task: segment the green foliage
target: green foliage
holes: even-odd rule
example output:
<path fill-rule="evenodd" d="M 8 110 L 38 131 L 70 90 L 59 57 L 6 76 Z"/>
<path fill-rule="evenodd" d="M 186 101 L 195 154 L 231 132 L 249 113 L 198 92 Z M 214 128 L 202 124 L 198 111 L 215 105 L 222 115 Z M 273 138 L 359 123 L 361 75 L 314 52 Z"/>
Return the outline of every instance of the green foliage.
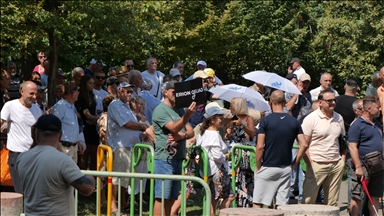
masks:
<path fill-rule="evenodd" d="M 312 77 L 312 87 L 316 87 L 321 73 L 330 72 L 334 77 L 334 85 L 341 94 L 345 79 L 352 76 L 361 78 L 363 90 L 370 81 L 371 74 L 382 66 L 384 61 L 384 21 L 383 4 L 379 1 L 333 1 L 329 2 L 303 1 L 292 2 L 279 0 L 275 1 L 83 1 L 48 1 L 44 0 L 28 1 L 16 0 L 12 1 L 1 1 L 1 15 L 2 32 L 0 57 L 4 61 L 11 59 L 26 66 L 21 67 L 24 73 L 29 73 L 37 63 L 36 52 L 42 50 L 49 52 L 53 50 L 49 37 L 50 31 L 58 41 L 58 64 L 66 73 L 76 66 L 87 67 L 91 58 L 102 59 L 109 66 L 120 66 L 125 59 L 133 59 L 138 70 L 145 70 L 145 60 L 150 56 L 158 57 L 159 69 L 167 74 L 175 60 L 185 62 L 186 74 L 193 74 L 196 61 L 203 59 L 215 70 L 217 75 L 226 83 L 235 83 L 246 84 L 245 80 L 239 79 L 239 75 L 255 70 L 264 70 L 271 71 L 284 75 L 288 67 L 287 62 L 293 57 L 298 56 L 302 61 L 302 65 Z"/>

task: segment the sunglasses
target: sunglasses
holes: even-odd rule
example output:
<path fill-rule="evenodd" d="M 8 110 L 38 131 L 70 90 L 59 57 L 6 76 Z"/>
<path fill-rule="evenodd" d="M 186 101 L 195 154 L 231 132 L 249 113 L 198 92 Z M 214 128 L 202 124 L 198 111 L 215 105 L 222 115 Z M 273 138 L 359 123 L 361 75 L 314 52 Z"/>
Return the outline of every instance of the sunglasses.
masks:
<path fill-rule="evenodd" d="M 105 80 L 107 78 L 104 76 L 96 76 L 94 77 L 100 80 Z"/>
<path fill-rule="evenodd" d="M 127 68 L 134 68 L 134 65 L 127 65 Z"/>
<path fill-rule="evenodd" d="M 133 90 L 127 90 L 126 93 L 131 94 L 133 93 Z"/>
<path fill-rule="evenodd" d="M 207 79 L 203 79 L 203 82 L 206 83 L 209 81 Z"/>
<path fill-rule="evenodd" d="M 48 58 L 45 56 L 39 56 L 40 59 L 44 58 Z"/>
<path fill-rule="evenodd" d="M 331 99 L 327 100 L 322 100 L 328 103 L 332 103 L 335 102 L 336 104 L 337 100 L 335 99 Z"/>

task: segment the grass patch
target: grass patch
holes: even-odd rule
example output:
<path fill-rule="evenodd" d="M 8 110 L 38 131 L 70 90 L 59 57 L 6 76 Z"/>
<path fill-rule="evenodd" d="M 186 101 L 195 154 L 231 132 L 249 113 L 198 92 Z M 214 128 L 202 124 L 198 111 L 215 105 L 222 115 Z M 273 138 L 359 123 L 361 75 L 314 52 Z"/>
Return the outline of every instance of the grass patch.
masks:
<path fill-rule="evenodd" d="M 96 215 L 96 193 L 93 193 L 93 194 L 87 197 L 83 196 L 79 194 L 78 211 L 78 215 Z M 202 214 L 204 191 L 200 190 L 196 190 L 196 194 L 192 195 L 189 200 L 193 200 L 193 204 L 188 204 L 188 202 L 187 201 L 186 215 L 189 216 L 202 215 Z M 149 215 L 149 205 L 143 205 L 143 215 L 145 216 Z M 104 204 L 102 206 L 101 215 L 106 215 L 106 206 L 108 205 Z M 139 206 L 135 207 L 135 215 L 139 215 Z M 148 202 L 149 198 L 143 195 L 144 199 Z"/>

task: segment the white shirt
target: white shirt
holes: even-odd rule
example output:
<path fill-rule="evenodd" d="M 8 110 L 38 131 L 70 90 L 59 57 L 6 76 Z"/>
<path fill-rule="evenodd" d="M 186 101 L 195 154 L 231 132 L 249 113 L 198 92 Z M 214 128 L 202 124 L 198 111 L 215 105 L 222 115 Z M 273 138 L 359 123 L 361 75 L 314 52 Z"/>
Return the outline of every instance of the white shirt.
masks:
<path fill-rule="evenodd" d="M 197 138 L 196 144 L 197 146 L 201 146 L 207 151 L 209 159 L 209 165 L 208 176 L 210 176 L 216 173 L 220 168 L 226 162 L 224 153 L 227 153 L 227 146 L 222 139 L 218 131 L 209 130 L 205 130 L 204 134 L 201 137 L 200 133 Z"/>
<path fill-rule="evenodd" d="M 295 74 L 297 78 L 298 80 L 300 76 L 300 75 L 306 73 L 306 71 L 304 70 L 305 69 L 300 66 L 301 67 L 297 68 L 294 72 L 293 70 L 293 74 Z"/>
<path fill-rule="evenodd" d="M 318 100 L 318 96 L 321 91 L 323 90 L 321 86 L 318 86 L 320 87 L 314 89 L 310 91 L 312 101 L 316 101 Z M 339 96 L 338 92 L 335 89 L 331 88 L 331 89 L 335 95 L 335 97 Z"/>
<path fill-rule="evenodd" d="M 102 89 L 100 90 L 93 89 L 93 92 L 95 96 L 96 104 L 96 110 L 99 110 L 103 111 L 103 107 L 102 102 L 105 97 L 109 94 L 108 92 Z"/>
<path fill-rule="evenodd" d="M 157 71 L 153 74 L 151 74 L 146 70 L 142 72 L 142 78 L 148 78 L 150 79 L 152 83 L 152 87 L 150 91 L 151 94 L 160 100 L 162 99 L 162 95 L 161 84 L 163 83 L 163 79 L 164 75 L 161 71 Z"/>
<path fill-rule="evenodd" d="M 24 152 L 30 149 L 33 142 L 31 135 L 31 127 L 36 123 L 38 118 L 42 115 L 42 111 L 36 104 L 32 104 L 31 108 L 28 108 L 22 105 L 18 98 L 7 102 L 4 106 L 1 111 L 1 119 L 7 121 L 8 125 L 8 129 L 7 148 L 14 152 Z"/>
<path fill-rule="evenodd" d="M 76 113 L 76 109 L 69 103 L 64 99 L 62 99 L 56 103 L 52 108 L 51 113 L 52 114 L 56 116 L 61 120 L 62 126 L 62 135 L 61 140 L 73 143 L 78 142 L 79 130 L 78 119 Z"/>
<path fill-rule="evenodd" d="M 138 122 L 136 117 L 130 109 L 120 100 L 116 98 L 112 101 L 108 107 L 107 122 L 107 138 L 108 144 L 112 147 L 113 151 L 114 151 L 120 148 L 127 147 L 132 147 L 136 144 L 141 142 L 140 137 L 141 131 L 137 130 L 132 130 L 124 127 L 124 125 L 130 121 L 134 122 Z"/>

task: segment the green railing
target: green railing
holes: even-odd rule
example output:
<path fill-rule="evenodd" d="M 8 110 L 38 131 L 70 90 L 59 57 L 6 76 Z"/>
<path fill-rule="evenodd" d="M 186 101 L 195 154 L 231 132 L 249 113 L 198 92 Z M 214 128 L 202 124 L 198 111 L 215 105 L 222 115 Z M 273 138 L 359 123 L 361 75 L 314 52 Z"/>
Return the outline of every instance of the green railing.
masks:
<path fill-rule="evenodd" d="M 147 163 L 148 171 L 152 174 L 154 174 L 154 151 L 153 147 L 147 144 L 136 144 L 133 149 L 132 156 L 132 173 L 136 173 L 136 168 L 139 164 L 141 160 L 142 154 L 144 150 L 147 150 L 146 154 L 147 158 Z M 153 215 L 154 192 L 154 185 L 155 181 L 152 177 L 150 180 L 150 190 L 149 211 L 149 215 Z M 133 178 L 131 181 L 131 186 L 130 207 L 130 215 L 134 215 L 135 191 L 135 181 Z M 140 179 L 140 200 L 142 200 L 143 199 L 142 194 L 143 185 L 142 184 L 142 179 Z M 139 205 L 139 212 L 141 216 L 142 214 L 142 202 L 140 202 Z"/>
<path fill-rule="evenodd" d="M 208 159 L 208 155 L 205 149 L 200 146 L 193 146 L 195 145 L 188 147 L 193 150 L 197 150 L 199 153 L 199 167 L 204 169 L 203 170 L 203 178 L 204 182 L 208 183 L 208 163 L 209 163 Z M 211 202 L 206 199 L 206 196 L 204 196 L 203 201 L 203 214 L 201 215 L 209 215 L 211 211 L 206 211 L 207 207 L 211 206 Z M 182 166 L 182 175 L 185 176 L 185 170 L 189 165 L 191 161 L 191 157 L 189 157 L 183 161 Z M 181 209 L 180 211 L 181 215 L 186 215 L 186 199 L 182 199 L 181 202 Z M 183 181 L 181 183 L 181 187 L 182 197 L 186 197 L 186 183 L 187 182 Z"/>
<path fill-rule="evenodd" d="M 200 183 L 203 187 L 205 192 L 206 203 L 208 203 L 202 211 L 210 212 L 211 194 L 209 186 L 203 179 L 193 176 L 170 175 L 156 174 L 133 173 L 117 172 L 94 171 L 88 171 L 82 170 L 83 174 L 87 176 L 93 176 L 106 177 L 110 176 L 114 177 L 118 177 L 118 188 L 120 188 L 121 182 L 121 178 L 129 178 L 133 179 L 137 178 L 152 179 L 159 179 L 163 180 L 162 191 L 164 191 L 164 180 L 193 181 Z M 75 216 L 78 212 L 78 192 L 79 191 L 75 190 Z M 120 216 L 120 202 L 118 202 L 118 212 Z M 119 198 L 121 193 L 119 189 Z M 151 202 L 150 205 L 154 205 Z M 164 209 L 164 206 L 161 208 Z M 99 193 L 99 191 L 96 192 Z M 205 215 L 207 214 L 202 214 Z"/>
<path fill-rule="evenodd" d="M 253 146 L 237 145 L 232 148 L 231 161 L 232 171 L 231 175 L 232 185 L 232 189 L 235 194 L 237 194 L 236 187 L 236 169 L 239 167 L 242 160 L 242 151 L 245 150 L 249 150 L 250 152 L 250 165 L 252 170 L 254 171 L 256 167 L 256 147 Z M 234 199 L 232 203 L 232 207 L 236 208 L 236 199 Z M 237 158 L 237 162 L 235 159 L 236 155 L 238 156 Z M 237 155 L 236 152 L 236 151 L 238 151 Z"/>

